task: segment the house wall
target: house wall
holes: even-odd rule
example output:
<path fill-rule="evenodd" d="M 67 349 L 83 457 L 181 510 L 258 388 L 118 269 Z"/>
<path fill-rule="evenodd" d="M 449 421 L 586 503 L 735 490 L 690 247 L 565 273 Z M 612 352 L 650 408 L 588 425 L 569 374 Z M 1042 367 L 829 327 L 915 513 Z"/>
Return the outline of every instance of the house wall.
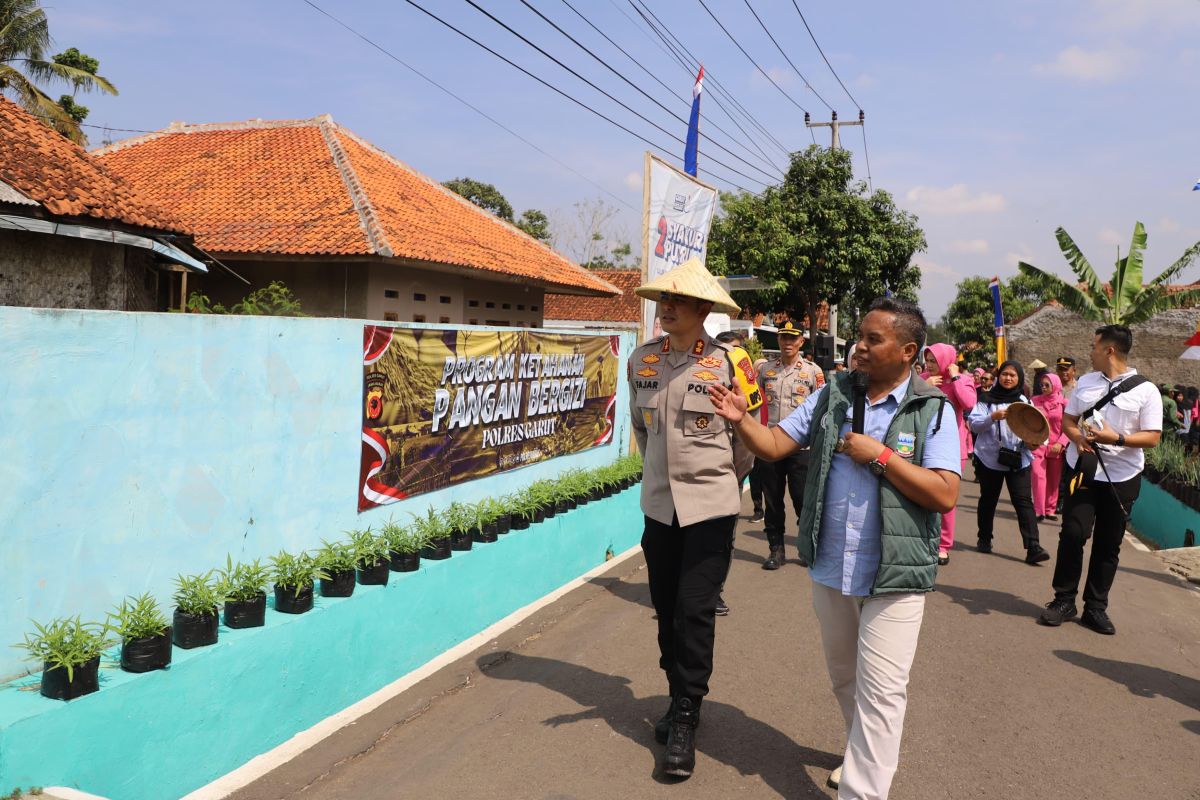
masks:
<path fill-rule="evenodd" d="M 0 430 L 0 561 L 5 571 L 5 608 L 0 617 L 0 678 L 20 673 L 28 666 L 9 644 L 21 641 L 30 621 L 77 615 L 98 620 L 125 596 L 150 592 L 167 604 L 175 575 L 223 566 L 228 553 L 236 560 L 313 547 L 348 530 L 460 500 L 470 502 L 503 495 L 571 467 L 589 468 L 614 461 L 629 441 L 627 414 L 619 413 L 612 444 L 454 486 L 358 514 L 357 495 L 362 444 L 363 320 L 126 313 L 0 307 L 0 353 L 4 354 L 5 421 Z M 626 398 L 625 370 L 620 368 L 617 398 Z M 635 340 L 624 335 L 621 359 L 627 359 Z"/>
<path fill-rule="evenodd" d="M 248 286 L 218 266 L 211 269 L 208 275 L 189 277 L 188 294 L 198 291 L 208 296 L 213 303 L 220 303 L 228 307 L 240 301 L 250 292 L 265 287 L 272 281 L 279 280 L 299 299 L 302 311 L 309 316 L 367 319 L 367 262 L 245 261 L 222 258 L 222 262 L 252 283 Z"/>
<path fill-rule="evenodd" d="M 451 323 L 524 327 L 540 327 L 543 319 L 544 291 L 539 287 L 456 276 L 403 265 L 378 263 L 370 265 L 367 289 L 367 317 L 373 319 L 440 324 L 444 318 Z"/>
<path fill-rule="evenodd" d="M 1090 349 L 1094 333 L 1099 323 L 1085 320 L 1059 306 L 1049 305 L 1007 328 L 1009 353 L 1022 364 L 1028 364 L 1036 358 L 1050 365 L 1060 356 L 1073 356 L 1076 360 L 1076 372 L 1080 375 L 1090 371 Z M 1162 383 L 1200 386 L 1200 361 L 1180 361 L 1177 356 L 1185 349 L 1184 342 L 1195 332 L 1200 321 L 1200 309 L 1178 309 L 1161 313 L 1148 322 L 1133 326 L 1134 343 L 1129 363 L 1156 383 Z"/>
<path fill-rule="evenodd" d="M 165 310 L 159 303 L 159 281 L 167 278 L 156 266 L 152 253 L 145 249 L 32 232 L 0 230 L 0 305 L 51 308 L 73 308 L 142 311 Z"/>

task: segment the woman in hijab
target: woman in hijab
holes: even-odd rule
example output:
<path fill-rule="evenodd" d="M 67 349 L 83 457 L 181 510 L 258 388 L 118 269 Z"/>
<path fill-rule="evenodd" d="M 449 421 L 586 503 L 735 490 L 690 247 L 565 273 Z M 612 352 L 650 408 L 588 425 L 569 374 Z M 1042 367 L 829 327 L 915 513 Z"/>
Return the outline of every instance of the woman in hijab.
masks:
<path fill-rule="evenodd" d="M 1062 389 L 1061 379 L 1055 374 L 1047 372 L 1042 377 L 1038 385 L 1038 392 L 1033 399 L 1033 403 L 1047 418 L 1050 430 L 1048 442 L 1035 450 L 1031 476 L 1034 509 L 1039 520 L 1058 521 L 1055 513 L 1065 452 L 1068 440 L 1062 430 L 1062 415 L 1067 401 Z"/>
<path fill-rule="evenodd" d="M 1037 564 L 1050 559 L 1050 554 L 1040 546 L 1036 512 L 1033 505 L 1031 480 L 1032 452 L 1009 428 L 1006 422 L 1008 406 L 1016 402 L 1029 403 L 1021 389 L 1025 380 L 1020 363 L 1010 360 L 1000 364 L 995 385 L 987 392 L 983 393 L 968 419 L 969 428 L 978 435 L 975 444 L 976 471 L 981 491 L 978 507 L 978 551 L 991 553 L 995 511 L 1002 485 L 1007 484 L 1010 499 L 1016 512 L 1026 554 L 1025 563 Z"/>
<path fill-rule="evenodd" d="M 937 343 L 929 346 L 925 352 L 926 372 L 921 375 L 928 383 L 939 387 L 949 400 L 954 410 L 959 434 L 961 460 L 964 470 L 972 445 L 964 419 L 976 405 L 977 393 L 973 381 L 962 373 L 956 361 L 956 352 L 954 347 L 948 344 Z M 956 509 L 942 515 L 938 564 L 945 565 L 949 560 L 949 552 L 954 542 Z"/>

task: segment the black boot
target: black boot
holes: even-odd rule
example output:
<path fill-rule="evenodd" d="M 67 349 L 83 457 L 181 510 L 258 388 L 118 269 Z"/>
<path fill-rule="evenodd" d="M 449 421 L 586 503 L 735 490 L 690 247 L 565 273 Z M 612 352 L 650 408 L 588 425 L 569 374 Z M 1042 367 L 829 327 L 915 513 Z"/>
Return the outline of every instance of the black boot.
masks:
<path fill-rule="evenodd" d="M 778 570 L 785 562 L 785 558 L 784 549 L 782 545 L 771 546 L 769 554 L 762 564 L 762 569 L 767 570 Z"/>
<path fill-rule="evenodd" d="M 663 761 L 663 771 L 668 775 L 684 778 L 690 777 L 695 767 L 695 735 L 699 722 L 699 700 L 686 697 L 681 697 L 676 700 L 676 710 L 669 727 L 667 746 Z"/>
<path fill-rule="evenodd" d="M 670 724 L 674 716 L 676 708 L 675 698 L 672 696 L 669 706 L 662 718 L 655 724 L 654 729 L 655 740 L 661 744 L 667 744 Z"/>

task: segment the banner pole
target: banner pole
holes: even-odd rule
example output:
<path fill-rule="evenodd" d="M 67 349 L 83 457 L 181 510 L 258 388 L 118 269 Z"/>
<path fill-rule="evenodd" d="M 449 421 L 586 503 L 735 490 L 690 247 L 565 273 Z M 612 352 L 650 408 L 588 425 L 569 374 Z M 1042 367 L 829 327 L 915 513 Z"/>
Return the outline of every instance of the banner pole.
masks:
<path fill-rule="evenodd" d="M 650 151 L 644 151 L 643 178 L 643 193 L 642 238 L 641 246 L 642 256 L 641 262 L 642 284 L 648 283 L 649 248 L 650 234 L 649 228 L 650 222 L 650 181 L 651 155 Z M 640 303 L 641 312 L 640 327 L 638 334 L 638 343 L 644 342 L 648 337 L 647 333 L 650 329 L 650 301 L 643 299 Z"/>

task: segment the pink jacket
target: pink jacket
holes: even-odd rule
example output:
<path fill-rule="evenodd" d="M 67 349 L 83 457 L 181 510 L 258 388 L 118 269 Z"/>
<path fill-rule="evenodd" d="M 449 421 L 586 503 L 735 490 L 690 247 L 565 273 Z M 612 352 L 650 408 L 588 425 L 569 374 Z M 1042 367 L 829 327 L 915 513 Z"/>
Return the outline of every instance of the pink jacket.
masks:
<path fill-rule="evenodd" d="M 939 388 L 946 394 L 954 410 L 959 433 L 961 458 L 965 460 L 972 451 L 972 441 L 964 418 L 977 404 L 977 390 L 970 376 L 963 376 L 956 380 L 952 380 L 948 370 L 955 361 L 957 353 L 954 347 L 948 344 L 937 343 L 926 348 L 933 353 L 942 382 Z M 927 371 L 921 375 L 926 379 L 935 373 Z M 926 364 L 927 370 L 932 365 Z"/>
<path fill-rule="evenodd" d="M 1032 400 L 1033 404 L 1043 412 L 1049 422 L 1050 432 L 1049 440 L 1046 445 L 1034 451 L 1035 456 L 1062 458 L 1069 440 L 1062 431 L 1063 412 L 1067 402 L 1063 392 L 1060 378 L 1055 373 L 1048 373 L 1042 378 L 1050 381 L 1053 389 L 1051 395 L 1043 395 L 1036 389 Z M 1057 455 L 1052 455 L 1049 451 L 1049 445 L 1060 444 L 1065 448 Z"/>

